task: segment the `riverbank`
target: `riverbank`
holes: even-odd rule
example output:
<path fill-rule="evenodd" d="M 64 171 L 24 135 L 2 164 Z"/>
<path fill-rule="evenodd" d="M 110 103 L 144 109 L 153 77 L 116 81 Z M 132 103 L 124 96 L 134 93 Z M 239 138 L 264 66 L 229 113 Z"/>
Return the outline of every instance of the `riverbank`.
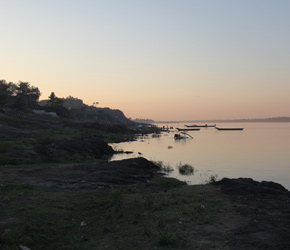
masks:
<path fill-rule="evenodd" d="M 108 124 L 96 122 L 62 118 L 35 114 L 30 111 L 15 111 L 6 114 L 0 113 L 0 166 L 5 165 L 37 164 L 50 163 L 58 163 L 93 162 L 103 160 L 108 160 L 116 151 L 107 143 L 129 141 L 134 140 L 137 134 L 145 134 L 158 132 L 157 127 L 136 126 L 139 124 L 124 125 L 126 124 Z"/>
<path fill-rule="evenodd" d="M 92 164 L 70 164 L 62 165 L 2 167 L 0 174 L 0 249 L 22 249 L 18 246 L 24 246 L 28 249 L 288 249 L 290 242 L 290 193 L 280 185 L 270 182 L 257 182 L 250 179 L 224 179 L 215 183 L 204 185 L 189 186 L 185 183 L 174 179 L 161 177 L 157 166 L 143 158 L 139 158 L 115 162 Z"/>
<path fill-rule="evenodd" d="M 107 162 L 108 157 L 116 152 L 107 143 L 134 140 L 134 135 L 157 132 L 156 128 L 103 124 L 91 122 L 81 122 L 20 112 L 12 116 L 1 114 L 0 121 L 0 249 L 63 249 L 201 249 L 288 249 L 290 229 L 290 193 L 280 185 L 270 182 L 257 182 L 250 179 L 225 179 L 211 184 L 189 186 L 184 182 L 171 178 L 164 178 L 155 164 L 143 158 L 137 158 L 119 161 Z"/>

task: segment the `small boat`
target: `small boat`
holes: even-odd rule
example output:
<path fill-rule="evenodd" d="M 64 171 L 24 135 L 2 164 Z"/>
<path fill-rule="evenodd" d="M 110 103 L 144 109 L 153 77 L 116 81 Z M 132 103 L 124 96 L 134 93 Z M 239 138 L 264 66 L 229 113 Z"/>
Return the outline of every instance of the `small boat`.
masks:
<path fill-rule="evenodd" d="M 198 131 L 201 129 L 199 128 L 175 128 L 179 131 Z"/>
<path fill-rule="evenodd" d="M 195 125 L 184 125 L 187 127 L 216 127 L 216 123 L 215 125 L 209 125 L 207 124 L 203 125 L 199 125 L 193 124 Z"/>
<path fill-rule="evenodd" d="M 181 139 L 190 139 L 188 138 L 193 139 L 193 137 L 185 132 L 180 132 L 179 134 L 175 134 L 174 137 L 174 139 L 178 140 Z"/>
<path fill-rule="evenodd" d="M 166 128 L 164 125 L 161 129 L 162 132 L 169 132 L 170 131 L 168 126 L 168 124 Z"/>
<path fill-rule="evenodd" d="M 243 130 L 243 128 L 220 128 L 216 127 L 217 130 L 227 131 L 234 130 Z"/>

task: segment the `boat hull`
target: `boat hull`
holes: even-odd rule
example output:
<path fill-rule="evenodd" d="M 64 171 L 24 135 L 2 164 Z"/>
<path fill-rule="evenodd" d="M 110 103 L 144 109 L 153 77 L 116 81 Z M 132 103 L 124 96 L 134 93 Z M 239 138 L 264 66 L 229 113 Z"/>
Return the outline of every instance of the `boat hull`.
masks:
<path fill-rule="evenodd" d="M 179 134 L 175 134 L 174 137 L 174 139 L 191 139 L 189 138 L 193 139 L 193 137 L 185 132 L 180 132 Z"/>
<path fill-rule="evenodd" d="M 240 130 L 243 130 L 243 128 L 220 128 L 216 127 L 217 130 L 226 131 Z"/>
<path fill-rule="evenodd" d="M 214 127 L 217 125 L 185 125 L 185 126 L 190 128 L 193 127 L 206 127 L 204 128 L 210 127 Z"/>
<path fill-rule="evenodd" d="M 197 128 L 185 128 L 187 129 L 175 128 L 179 131 L 198 131 L 201 129 Z"/>

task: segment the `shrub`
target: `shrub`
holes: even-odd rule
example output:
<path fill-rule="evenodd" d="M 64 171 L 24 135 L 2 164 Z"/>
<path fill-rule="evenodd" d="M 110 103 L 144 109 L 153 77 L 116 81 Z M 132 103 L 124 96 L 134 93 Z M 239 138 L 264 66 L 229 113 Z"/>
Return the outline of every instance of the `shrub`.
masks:
<path fill-rule="evenodd" d="M 177 166 L 178 169 L 180 174 L 183 175 L 194 175 L 194 171 L 195 171 L 194 167 L 189 164 L 183 164 L 180 162 Z"/>
<path fill-rule="evenodd" d="M 161 161 L 153 161 L 153 162 L 160 170 L 161 171 L 166 173 L 170 173 L 171 172 L 175 170 L 167 163 L 165 163 Z"/>

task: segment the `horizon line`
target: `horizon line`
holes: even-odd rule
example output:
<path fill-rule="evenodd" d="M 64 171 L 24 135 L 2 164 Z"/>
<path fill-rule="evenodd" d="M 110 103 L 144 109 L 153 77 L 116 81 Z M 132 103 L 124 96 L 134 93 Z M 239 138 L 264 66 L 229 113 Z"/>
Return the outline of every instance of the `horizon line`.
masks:
<path fill-rule="evenodd" d="M 231 119 L 209 119 L 191 120 L 178 120 L 156 121 L 152 119 L 154 122 L 155 123 L 169 123 L 188 122 L 242 122 L 240 121 L 247 122 L 255 122 L 259 121 L 264 122 L 262 121 L 275 122 L 279 122 L 277 121 L 278 119 L 282 120 L 280 122 L 290 122 L 290 117 L 288 116 L 280 116 L 278 117 L 260 118 L 249 118 Z"/>

